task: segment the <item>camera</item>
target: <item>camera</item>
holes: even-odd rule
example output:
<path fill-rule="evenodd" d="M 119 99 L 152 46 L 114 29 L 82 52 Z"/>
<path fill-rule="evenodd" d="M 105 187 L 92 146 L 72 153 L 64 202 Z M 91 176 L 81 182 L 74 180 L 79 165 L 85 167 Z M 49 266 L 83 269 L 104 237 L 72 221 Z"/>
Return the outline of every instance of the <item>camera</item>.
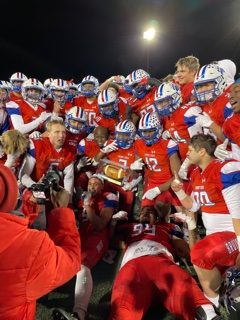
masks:
<path fill-rule="evenodd" d="M 30 188 L 31 191 L 32 189 L 33 195 L 36 199 L 38 204 L 45 204 L 45 201 L 49 199 L 50 197 L 50 191 L 51 189 L 55 191 L 60 191 L 61 188 L 59 184 L 61 179 L 61 173 L 58 169 L 56 164 L 52 164 L 49 169 L 46 173 L 42 180 L 39 183 L 33 184 Z"/>

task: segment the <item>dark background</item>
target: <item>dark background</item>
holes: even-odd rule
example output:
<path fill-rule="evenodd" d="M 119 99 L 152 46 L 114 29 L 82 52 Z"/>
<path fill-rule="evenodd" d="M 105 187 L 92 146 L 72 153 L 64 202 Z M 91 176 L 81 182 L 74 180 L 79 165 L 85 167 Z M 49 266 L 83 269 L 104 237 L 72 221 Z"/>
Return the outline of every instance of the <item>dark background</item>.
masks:
<path fill-rule="evenodd" d="M 159 78 L 174 72 L 174 65 L 179 58 L 192 54 L 199 58 L 201 65 L 217 60 L 227 58 L 232 59 L 240 70 L 240 0 L 65 0 L 11 0 L 1 1 L 0 36 L 1 74 L 0 79 L 7 80 L 13 72 L 21 71 L 29 77 L 35 77 L 42 81 L 49 77 L 56 78 L 73 79 L 78 83 L 85 76 L 89 74 L 95 75 L 101 81 L 114 74 L 121 74 L 126 75 L 135 69 L 140 68 L 146 69 L 147 63 L 147 44 L 142 37 L 143 31 L 150 23 L 159 29 L 154 43 L 149 43 L 150 74 Z"/>

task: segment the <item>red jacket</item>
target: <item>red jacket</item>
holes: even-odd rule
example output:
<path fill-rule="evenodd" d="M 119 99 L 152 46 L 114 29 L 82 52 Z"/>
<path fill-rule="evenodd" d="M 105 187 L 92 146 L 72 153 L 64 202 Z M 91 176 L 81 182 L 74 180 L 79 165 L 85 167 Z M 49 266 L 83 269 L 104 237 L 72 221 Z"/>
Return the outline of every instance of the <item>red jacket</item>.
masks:
<path fill-rule="evenodd" d="M 44 231 L 40 231 L 28 228 L 29 219 L 11 214 L 0 212 L 0 320 L 34 320 L 37 299 L 42 296 L 71 279 L 80 270 L 80 241 L 78 231 L 76 227 L 74 215 L 72 210 L 68 208 L 56 208 L 49 214 L 48 221 L 48 233 Z"/>

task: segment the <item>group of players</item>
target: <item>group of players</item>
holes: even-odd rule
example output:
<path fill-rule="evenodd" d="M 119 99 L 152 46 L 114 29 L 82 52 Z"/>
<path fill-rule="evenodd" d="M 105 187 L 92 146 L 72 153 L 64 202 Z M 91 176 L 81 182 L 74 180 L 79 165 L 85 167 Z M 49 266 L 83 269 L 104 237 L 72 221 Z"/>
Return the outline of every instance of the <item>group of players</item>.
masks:
<path fill-rule="evenodd" d="M 240 162 L 239 118 L 240 106 L 240 81 L 235 81 L 236 65 L 230 60 L 215 61 L 200 67 L 197 57 L 189 56 L 178 60 L 175 73 L 160 80 L 151 77 L 146 71 L 139 69 L 132 72 L 126 77 L 113 76 L 100 84 L 94 76 L 85 76 L 79 85 L 60 79 L 47 79 L 44 84 L 19 72 L 12 75 L 9 82 L 0 80 L 0 96 L 2 161 L 14 171 L 19 181 L 20 194 L 39 185 L 48 171 L 54 166 L 60 174 L 61 183 L 71 196 L 70 206 L 75 209 L 82 245 L 82 263 L 76 282 L 74 316 L 69 316 L 63 311 L 55 311 L 55 319 L 85 319 L 92 290 L 91 269 L 106 253 L 114 232 L 125 238 L 126 249 L 120 269 L 114 283 L 111 301 L 111 312 L 109 320 L 142 319 L 154 300 L 160 301 L 166 308 L 180 319 L 223 319 L 215 312 L 219 305 L 219 290 L 228 267 L 240 266 Z M 201 290 L 193 278 L 175 263 L 177 255 L 188 256 L 189 252 L 184 243 L 182 230 L 169 220 L 169 214 L 174 209 L 175 213 L 170 216 L 188 228 L 191 261 L 197 274 Z M 139 195 L 139 184 L 143 186 L 139 221 L 135 221 L 132 213 L 134 201 Z M 197 213 L 201 213 L 206 235 L 202 240 L 197 234 Z M 34 223 L 41 229 L 45 228 L 46 221 L 39 215 Z M 12 146 L 19 140 L 24 141 L 22 148 Z M 128 220 L 116 226 L 115 220 Z M 142 295 L 142 287 L 147 294 Z"/>

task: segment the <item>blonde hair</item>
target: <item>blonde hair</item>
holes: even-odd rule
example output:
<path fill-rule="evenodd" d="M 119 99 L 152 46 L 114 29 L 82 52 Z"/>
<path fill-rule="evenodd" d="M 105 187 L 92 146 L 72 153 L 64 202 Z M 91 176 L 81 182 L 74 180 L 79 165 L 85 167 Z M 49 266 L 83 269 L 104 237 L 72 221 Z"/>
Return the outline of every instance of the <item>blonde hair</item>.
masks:
<path fill-rule="evenodd" d="M 4 132 L 0 138 L 0 144 L 4 153 L 9 154 L 13 154 L 17 153 L 22 154 L 26 152 L 29 142 L 28 138 L 18 130 L 9 130 L 5 132 Z"/>
<path fill-rule="evenodd" d="M 59 118 L 57 119 L 53 119 L 48 122 L 47 121 L 46 127 L 48 132 L 51 131 L 53 125 L 58 125 L 58 124 L 63 126 L 65 127 L 63 119 Z"/>
<path fill-rule="evenodd" d="M 199 70 L 200 66 L 199 59 L 196 57 L 192 55 L 191 55 L 179 59 L 175 65 L 176 68 L 183 66 L 186 66 L 190 71 L 194 71 L 197 72 Z"/>

